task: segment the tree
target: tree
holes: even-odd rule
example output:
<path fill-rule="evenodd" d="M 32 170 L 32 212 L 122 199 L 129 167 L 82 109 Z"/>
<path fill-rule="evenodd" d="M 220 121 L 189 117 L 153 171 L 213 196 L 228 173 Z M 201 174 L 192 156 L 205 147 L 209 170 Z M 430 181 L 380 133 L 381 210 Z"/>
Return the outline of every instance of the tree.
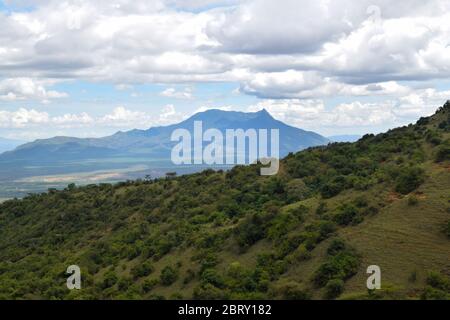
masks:
<path fill-rule="evenodd" d="M 416 189 L 423 183 L 424 179 L 424 172 L 422 168 L 416 167 L 408 167 L 401 170 L 400 175 L 397 177 L 396 182 L 395 190 L 403 194 L 408 194 Z"/>
<path fill-rule="evenodd" d="M 169 286 L 173 284 L 178 278 L 178 271 L 173 268 L 169 266 L 167 266 L 162 270 L 160 278 L 161 284 L 165 286 Z"/>

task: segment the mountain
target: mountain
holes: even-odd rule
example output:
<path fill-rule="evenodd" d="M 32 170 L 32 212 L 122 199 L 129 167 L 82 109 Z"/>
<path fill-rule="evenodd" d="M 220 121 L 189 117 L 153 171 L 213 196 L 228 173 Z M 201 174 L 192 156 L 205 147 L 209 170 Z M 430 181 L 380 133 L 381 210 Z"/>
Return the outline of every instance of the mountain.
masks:
<path fill-rule="evenodd" d="M 4 152 L 9 151 L 14 149 L 18 146 L 24 143 L 25 142 L 17 140 L 2 138 L 0 136 L 0 154 Z"/>
<path fill-rule="evenodd" d="M 0 204 L 0 299 L 306 299 L 450 299 L 449 253 L 450 249 L 450 101 L 431 117 L 422 118 L 416 123 L 377 135 L 367 135 L 354 143 L 336 143 L 307 149 L 284 157 L 277 176 L 259 176 L 259 165 L 238 166 L 228 171 L 208 170 L 190 175 L 78 187 L 72 184 L 64 190 L 32 195 Z M 72 265 L 80 266 L 82 276 L 82 289 L 70 291 L 66 289 L 66 269 Z M 368 291 L 367 286 L 369 265 L 381 270 L 381 289 Z"/>
<path fill-rule="evenodd" d="M 100 138 L 90 138 L 58 137 L 36 141 L 22 145 L 13 150 L 0 155 L 0 179 L 10 179 L 29 176 L 47 174 L 65 174 L 69 172 L 92 170 L 110 170 L 138 164 L 145 164 L 152 168 L 155 160 L 165 161 L 164 167 L 173 165 L 170 160 L 172 147 L 178 142 L 171 142 L 171 135 L 175 129 L 187 129 L 192 133 L 195 121 L 202 121 L 204 130 L 211 128 L 220 129 L 224 134 L 226 129 L 278 129 L 280 133 L 280 156 L 314 146 L 327 144 L 329 140 L 315 133 L 302 130 L 285 124 L 275 119 L 265 110 L 253 113 L 236 112 L 213 110 L 199 113 L 180 123 L 163 127 L 156 127 L 145 130 L 133 130 L 126 132 L 119 132 L 111 136 Z M 88 162 L 96 163 L 95 168 L 84 165 Z M 39 167 L 39 173 L 28 168 Z M 74 163 L 83 163 L 83 165 L 74 165 Z"/>
<path fill-rule="evenodd" d="M 358 135 L 337 135 L 335 136 L 331 136 L 327 137 L 330 141 L 335 142 L 355 142 L 359 140 L 362 136 Z"/>
<path fill-rule="evenodd" d="M 28 157 L 35 157 L 36 153 L 45 158 L 55 160 L 77 158 L 83 158 L 120 156 L 135 155 L 170 159 L 170 150 L 176 143 L 170 141 L 171 133 L 177 129 L 186 129 L 193 133 L 194 121 L 202 121 L 204 130 L 215 128 L 223 132 L 227 129 L 280 129 L 280 153 L 283 155 L 313 146 L 328 144 L 329 140 L 315 133 L 302 130 L 285 124 L 275 119 L 265 110 L 254 113 L 235 112 L 216 110 L 209 110 L 194 115 L 181 123 L 164 127 L 157 127 L 146 130 L 133 130 L 126 132 L 119 132 L 111 136 L 100 138 L 90 138 L 86 139 L 66 137 L 56 137 L 51 139 L 39 140 L 21 146 L 15 150 L 1 155 L 0 160 L 22 160 Z"/>

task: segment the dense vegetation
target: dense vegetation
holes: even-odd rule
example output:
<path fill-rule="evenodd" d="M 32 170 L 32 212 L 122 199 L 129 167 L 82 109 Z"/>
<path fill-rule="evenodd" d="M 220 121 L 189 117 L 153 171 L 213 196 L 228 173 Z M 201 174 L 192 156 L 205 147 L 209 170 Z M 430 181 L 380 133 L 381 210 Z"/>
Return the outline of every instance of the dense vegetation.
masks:
<path fill-rule="evenodd" d="M 0 205 L 0 299 L 177 299 L 184 298 L 207 299 L 287 299 L 336 298 L 369 299 L 402 298 L 444 299 L 449 297 L 450 207 L 450 105 L 448 101 L 433 117 L 420 119 L 417 124 L 392 130 L 381 135 L 367 135 L 355 143 L 342 143 L 313 148 L 288 156 L 282 160 L 280 174 L 270 177 L 259 176 L 259 165 L 236 167 L 227 172 L 208 170 L 198 174 L 154 180 L 143 180 L 78 187 L 72 184 L 64 190 L 31 195 L 22 200 L 10 200 Z M 366 270 L 372 259 L 383 269 L 383 289 L 375 292 L 365 290 Z M 82 289 L 70 291 L 65 287 L 67 266 L 77 264 L 82 270 Z M 433 258 L 423 259 L 425 253 Z"/>

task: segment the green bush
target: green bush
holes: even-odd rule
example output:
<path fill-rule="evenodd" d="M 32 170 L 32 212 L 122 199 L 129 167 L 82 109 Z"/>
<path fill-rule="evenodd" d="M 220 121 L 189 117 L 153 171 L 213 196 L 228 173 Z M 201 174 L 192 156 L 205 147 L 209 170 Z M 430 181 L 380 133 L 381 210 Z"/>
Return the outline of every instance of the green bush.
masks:
<path fill-rule="evenodd" d="M 406 168 L 403 168 L 400 173 L 396 180 L 396 184 L 395 189 L 398 192 L 402 194 L 408 194 L 417 189 L 424 181 L 424 172 L 422 168 L 416 167 L 410 167 Z"/>
<path fill-rule="evenodd" d="M 224 288 L 225 286 L 225 281 L 222 276 L 219 272 L 213 269 L 207 269 L 201 274 L 200 279 L 200 280 L 203 285 L 210 284 L 218 288 Z"/>
<path fill-rule="evenodd" d="M 251 246 L 266 236 L 267 224 L 268 216 L 263 214 L 254 213 L 249 217 L 244 220 L 236 229 L 237 239 L 238 243 L 241 248 L 247 248 Z"/>
<path fill-rule="evenodd" d="M 333 218 L 336 223 L 343 226 L 347 225 L 360 223 L 362 221 L 362 217 L 359 213 L 359 211 L 357 207 L 356 207 L 352 204 L 344 204 L 339 207 L 337 212 Z"/>
<path fill-rule="evenodd" d="M 334 182 L 330 182 L 326 184 L 321 188 L 321 194 L 324 199 L 328 199 L 333 197 L 337 195 L 342 191 L 344 190 L 344 185 L 339 183 Z"/>
<path fill-rule="evenodd" d="M 153 272 L 154 269 L 151 263 L 147 261 L 146 262 L 139 264 L 133 268 L 131 269 L 131 273 L 134 278 L 135 279 L 136 279 L 148 276 L 149 275 Z"/>
<path fill-rule="evenodd" d="M 159 281 L 156 279 L 146 279 L 142 284 L 142 289 L 144 293 L 148 293 L 149 292 L 157 285 Z"/>
<path fill-rule="evenodd" d="M 311 296 L 310 292 L 302 288 L 297 284 L 290 284 L 283 286 L 277 290 L 278 294 L 285 300 L 310 300 Z"/>
<path fill-rule="evenodd" d="M 344 281 L 340 279 L 331 279 L 333 280 L 328 281 L 325 287 L 325 298 L 328 299 L 334 299 L 338 297 L 343 291 L 344 287 Z"/>
<path fill-rule="evenodd" d="M 449 161 L 450 159 L 450 145 L 448 142 L 447 144 L 441 145 L 437 150 L 435 160 L 437 162 Z"/>
<path fill-rule="evenodd" d="M 450 291 L 450 282 L 449 278 L 444 275 L 437 272 L 430 272 L 429 273 L 426 280 L 427 284 L 436 289 L 439 289 L 445 291 Z"/>
<path fill-rule="evenodd" d="M 353 249 L 349 248 L 345 245 L 343 246 L 338 241 L 334 241 L 327 250 L 328 254 L 326 262 L 321 265 L 316 271 L 313 276 L 313 280 L 317 286 L 321 287 L 325 286 L 330 280 L 339 279 L 344 281 L 356 274 L 360 265 L 360 258 Z"/>
<path fill-rule="evenodd" d="M 118 290 L 123 292 L 128 290 L 128 289 L 133 283 L 131 278 L 125 277 L 120 279 L 117 284 L 118 288 Z"/>
<path fill-rule="evenodd" d="M 110 270 L 105 273 L 103 281 L 101 285 L 102 288 L 104 289 L 109 288 L 113 286 L 117 283 L 118 279 L 118 278 L 114 271 Z"/>
<path fill-rule="evenodd" d="M 336 238 L 338 239 L 333 239 L 327 250 L 327 254 L 331 256 L 334 256 L 343 251 L 347 248 L 346 244 L 345 243 L 342 239 Z"/>
<path fill-rule="evenodd" d="M 202 285 L 198 286 L 194 289 L 193 296 L 194 300 L 219 300 L 226 299 L 227 297 L 225 292 L 218 288 L 210 284 L 205 284 L 207 285 Z"/>
<path fill-rule="evenodd" d="M 160 278 L 161 284 L 165 286 L 169 286 L 173 284 L 178 278 L 178 271 L 173 268 L 169 266 L 166 266 L 161 272 Z"/>
<path fill-rule="evenodd" d="M 432 287 L 428 287 L 422 292 L 421 297 L 421 299 L 424 300 L 449 300 L 450 298 L 450 294 L 442 290 L 437 289 Z"/>

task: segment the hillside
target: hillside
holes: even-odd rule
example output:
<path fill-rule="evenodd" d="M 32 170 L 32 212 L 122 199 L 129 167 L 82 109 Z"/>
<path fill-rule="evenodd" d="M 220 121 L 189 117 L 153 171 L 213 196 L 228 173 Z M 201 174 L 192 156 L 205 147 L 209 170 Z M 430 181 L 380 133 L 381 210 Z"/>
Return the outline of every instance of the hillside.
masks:
<path fill-rule="evenodd" d="M 367 135 L 354 143 L 337 143 L 290 154 L 282 160 L 279 175 L 271 177 L 259 177 L 259 165 L 239 166 L 227 172 L 210 170 L 191 175 L 148 181 L 135 181 L 79 187 L 70 184 L 65 190 L 33 195 L 21 200 L 11 200 L 0 205 L 0 298 L 26 299 L 192 299 L 335 299 L 450 299 L 450 101 L 434 115 L 420 120 L 416 124 L 396 129 L 380 135 Z M 75 264 L 81 267 L 83 279 L 82 290 L 70 292 L 65 286 L 67 266 Z M 368 292 L 366 285 L 368 265 L 379 265 L 382 271 L 382 290 Z"/>

